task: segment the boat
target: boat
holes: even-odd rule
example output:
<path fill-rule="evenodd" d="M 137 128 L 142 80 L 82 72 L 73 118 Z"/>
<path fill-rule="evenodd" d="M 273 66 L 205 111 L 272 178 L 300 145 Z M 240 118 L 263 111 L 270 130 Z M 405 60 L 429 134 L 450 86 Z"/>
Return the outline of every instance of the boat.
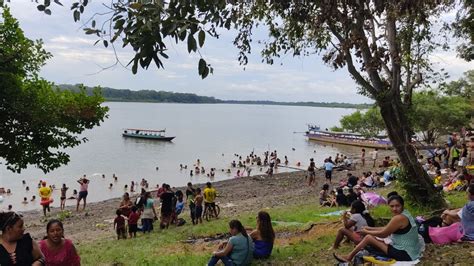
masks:
<path fill-rule="evenodd" d="M 170 137 L 165 136 L 166 129 L 160 130 L 139 129 L 136 129 L 128 128 L 123 130 L 122 136 L 125 137 L 137 138 L 154 140 L 163 141 L 169 141 L 173 140 L 176 136 Z"/>
<path fill-rule="evenodd" d="M 384 135 L 380 135 L 373 137 L 366 137 L 361 134 L 357 133 L 347 132 L 338 132 L 326 130 L 321 130 L 319 126 L 313 125 L 308 125 L 308 131 L 306 131 L 306 135 L 310 141 L 311 140 L 328 143 L 347 145 L 371 148 L 384 149 L 393 149 L 392 143 L 388 137 Z M 431 150 L 437 147 L 436 146 L 423 143 L 418 140 L 414 137 L 411 142 L 417 149 L 422 150 Z"/>
<path fill-rule="evenodd" d="M 357 133 L 345 132 L 338 132 L 326 130 L 321 130 L 319 126 L 312 125 L 308 125 L 308 131 L 305 133 L 309 140 L 313 140 L 321 142 L 347 145 L 365 147 L 369 148 L 386 149 L 392 149 L 393 146 L 390 140 L 385 136 L 378 136 L 369 138 Z"/>

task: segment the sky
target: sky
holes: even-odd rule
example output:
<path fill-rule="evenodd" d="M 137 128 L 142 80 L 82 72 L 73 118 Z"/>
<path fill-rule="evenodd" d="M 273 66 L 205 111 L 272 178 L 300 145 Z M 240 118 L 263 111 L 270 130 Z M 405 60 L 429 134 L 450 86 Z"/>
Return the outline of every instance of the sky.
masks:
<path fill-rule="evenodd" d="M 95 46 L 96 37 L 84 35 L 81 25 L 96 12 L 104 11 L 101 0 L 92 0 L 83 15 L 80 23 L 74 23 L 68 0 L 63 0 L 64 7 L 52 4 L 52 15 L 50 16 L 36 10 L 36 4 L 30 0 L 11 0 L 9 4 L 13 15 L 17 18 L 27 37 L 31 39 L 43 39 L 45 49 L 53 54 L 53 58 L 48 61 L 41 71 L 42 77 L 57 84 L 74 84 L 81 83 L 88 86 L 100 86 L 121 89 L 140 90 L 145 89 L 195 93 L 199 95 L 210 96 L 227 100 L 255 100 L 367 103 L 372 101 L 366 97 L 357 94 L 356 84 L 350 77 L 346 68 L 335 71 L 323 63 L 319 56 L 301 57 L 286 56 L 276 60 L 273 66 L 261 62 L 258 49 L 254 48 L 249 63 L 245 68 L 237 63 L 238 51 L 233 45 L 233 32 L 221 31 L 221 37 L 216 40 L 207 36 L 205 45 L 200 51 L 203 56 L 214 68 L 214 74 L 203 80 L 199 77 L 197 68 L 199 57 L 195 54 L 189 54 L 184 45 L 170 42 L 168 46 L 170 59 L 164 61 L 165 69 L 158 69 L 152 63 L 147 71 L 140 68 L 138 74 L 133 75 L 130 69 L 119 65 L 106 69 L 114 63 L 116 58 L 111 47 L 106 48 L 99 44 Z M 458 79 L 466 71 L 474 68 L 474 62 L 468 63 L 457 57 L 455 52 L 438 52 L 431 56 L 437 68 L 445 68 L 453 79 Z M 117 55 L 125 66 L 133 56 L 130 49 L 117 47 Z M 266 34 L 264 30 L 259 30 L 253 39 L 266 40 Z"/>

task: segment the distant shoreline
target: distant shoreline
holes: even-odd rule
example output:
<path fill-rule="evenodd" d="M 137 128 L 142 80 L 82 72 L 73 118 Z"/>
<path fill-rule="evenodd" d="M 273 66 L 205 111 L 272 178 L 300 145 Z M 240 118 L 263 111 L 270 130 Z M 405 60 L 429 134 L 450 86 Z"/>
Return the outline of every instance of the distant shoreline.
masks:
<path fill-rule="evenodd" d="M 331 105 L 330 104 L 326 105 L 323 102 L 321 105 L 315 104 L 314 105 L 302 103 L 301 104 L 297 103 L 287 103 L 281 102 L 269 103 L 247 102 L 240 102 L 236 101 L 226 102 L 218 102 L 214 103 L 208 102 L 194 102 L 196 103 L 188 102 L 166 102 L 147 100 L 137 100 L 115 99 L 105 99 L 104 103 L 105 102 L 118 102 L 131 103 L 129 102 L 136 103 L 150 103 L 173 104 L 200 104 L 198 105 L 204 104 L 217 105 L 221 104 L 242 105 L 254 105 L 277 106 L 311 107 L 330 108 L 353 109 L 366 109 L 370 108 L 371 104 L 353 104 L 354 106 L 350 106 L 352 104 L 348 104 L 349 106 L 345 106 Z M 340 103 L 343 104 L 345 103 Z"/>
<path fill-rule="evenodd" d="M 292 106 L 322 107 L 335 108 L 367 109 L 374 105 L 373 104 L 367 103 L 353 104 L 355 103 L 331 102 L 315 102 L 311 101 L 287 102 L 282 102 L 266 100 L 224 100 L 209 96 L 202 96 L 192 93 L 183 93 L 166 91 L 146 90 L 140 90 L 134 91 L 126 89 L 116 89 L 105 87 L 98 87 L 96 88 L 78 85 L 61 84 L 57 87 L 62 90 L 67 90 L 75 92 L 85 91 L 89 95 L 93 95 L 98 89 L 107 103 L 108 102 L 132 102 L 155 103 L 175 103 L 198 104 L 234 104 L 257 105 L 269 105 Z"/>

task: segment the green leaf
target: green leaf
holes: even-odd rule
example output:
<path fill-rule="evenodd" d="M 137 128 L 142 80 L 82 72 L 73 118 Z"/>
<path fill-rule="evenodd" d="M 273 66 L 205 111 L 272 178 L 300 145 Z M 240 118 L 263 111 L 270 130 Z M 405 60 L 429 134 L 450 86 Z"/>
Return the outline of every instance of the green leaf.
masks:
<path fill-rule="evenodd" d="M 205 67 L 203 72 L 201 76 L 202 76 L 202 79 L 204 79 L 208 76 L 209 72 L 209 68 L 206 64 L 206 67 Z"/>
<path fill-rule="evenodd" d="M 49 1 L 51 0 L 44 0 L 44 4 L 45 6 L 49 6 L 51 2 Z"/>
<path fill-rule="evenodd" d="M 198 35 L 199 46 L 202 47 L 203 47 L 205 40 L 205 32 L 202 30 L 201 30 Z"/>
<path fill-rule="evenodd" d="M 51 15 L 51 10 L 50 9 L 47 9 L 43 12 L 46 13 L 44 14 Z"/>
<path fill-rule="evenodd" d="M 63 4 L 58 0 L 54 0 L 54 3 L 59 4 L 57 5 L 63 6 Z"/>
<path fill-rule="evenodd" d="M 189 34 L 188 37 L 187 42 L 188 50 L 189 54 L 192 50 L 193 51 L 195 52 L 197 49 L 197 44 L 195 39 L 193 35 Z"/>
<path fill-rule="evenodd" d="M 38 5 L 37 8 L 39 11 L 44 11 L 46 7 L 43 5 Z"/>
<path fill-rule="evenodd" d="M 88 0 L 83 0 L 82 2 L 83 6 L 87 6 L 88 2 Z"/>
<path fill-rule="evenodd" d="M 94 19 L 92 22 L 92 26 L 94 29 L 96 25 L 96 21 Z"/>
<path fill-rule="evenodd" d="M 201 58 L 199 61 L 198 66 L 198 73 L 201 77 L 204 72 L 205 67 L 206 69 L 206 65 L 207 65 L 205 60 Z"/>
<path fill-rule="evenodd" d="M 103 40 L 103 44 L 107 49 L 108 45 L 108 41 L 107 40 Z"/>
<path fill-rule="evenodd" d="M 79 21 L 80 19 L 80 12 L 76 10 L 73 12 L 73 17 L 75 22 Z"/>

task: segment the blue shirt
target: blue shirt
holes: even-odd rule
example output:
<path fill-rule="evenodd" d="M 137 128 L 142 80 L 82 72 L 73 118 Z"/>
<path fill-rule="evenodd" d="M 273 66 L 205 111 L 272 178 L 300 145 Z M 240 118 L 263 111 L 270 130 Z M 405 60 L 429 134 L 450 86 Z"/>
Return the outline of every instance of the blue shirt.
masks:
<path fill-rule="evenodd" d="M 464 237 L 473 242 L 474 238 L 474 201 L 471 200 L 462 208 L 461 221 L 464 231 Z"/>
<path fill-rule="evenodd" d="M 325 162 L 327 163 L 324 163 L 325 170 L 328 171 L 332 171 L 334 166 L 335 166 L 334 164 L 330 162 Z"/>

